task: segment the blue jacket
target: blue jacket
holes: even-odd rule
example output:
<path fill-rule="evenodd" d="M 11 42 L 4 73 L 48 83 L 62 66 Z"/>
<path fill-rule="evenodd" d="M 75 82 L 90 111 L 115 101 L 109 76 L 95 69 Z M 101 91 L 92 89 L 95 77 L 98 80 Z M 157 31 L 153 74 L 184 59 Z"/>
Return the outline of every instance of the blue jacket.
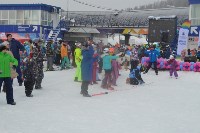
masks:
<path fill-rule="evenodd" d="M 118 57 L 119 56 L 115 56 L 105 55 L 103 58 L 103 69 L 106 70 L 111 70 L 112 64 L 111 66 L 111 62 L 113 59 L 117 59 Z"/>
<path fill-rule="evenodd" d="M 197 57 L 200 57 L 200 51 L 197 52 Z"/>
<path fill-rule="evenodd" d="M 157 61 L 157 57 L 161 55 L 160 54 L 157 50 L 150 50 L 149 52 L 149 50 L 144 53 L 147 54 L 149 56 L 150 60 L 150 62 L 156 62 Z"/>
<path fill-rule="evenodd" d="M 92 71 L 93 57 L 94 51 L 91 45 L 89 48 L 90 49 L 83 49 L 82 51 L 82 55 L 83 57 L 81 66 L 82 78 L 83 81 L 91 81 L 92 79 Z"/>
<path fill-rule="evenodd" d="M 28 45 L 24 46 L 24 47 L 26 51 L 26 56 L 29 56 L 30 54 L 30 47 L 31 46 Z"/>
<path fill-rule="evenodd" d="M 15 59 L 20 60 L 20 56 L 19 51 L 24 51 L 24 46 L 18 41 L 13 38 L 9 43 L 10 43 L 10 50 L 12 51 L 14 58 L 17 58 Z"/>

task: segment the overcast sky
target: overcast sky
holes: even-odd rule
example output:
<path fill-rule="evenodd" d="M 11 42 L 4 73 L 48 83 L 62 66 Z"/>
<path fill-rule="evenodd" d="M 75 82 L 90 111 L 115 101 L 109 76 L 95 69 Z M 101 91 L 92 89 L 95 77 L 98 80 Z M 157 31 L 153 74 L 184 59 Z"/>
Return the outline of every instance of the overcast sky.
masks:
<path fill-rule="evenodd" d="M 0 3 L 3 4 L 17 4 L 21 3 L 26 4 L 39 3 L 43 3 L 51 5 L 53 5 L 58 6 L 63 8 L 61 9 L 67 10 L 67 1 L 69 1 L 69 11 L 93 11 L 97 10 L 98 11 L 100 9 L 92 7 L 77 3 L 72 0 L 0 0 Z M 142 5 L 155 2 L 160 0 L 79 0 L 79 1 L 94 5 L 95 5 L 108 8 L 117 9 L 119 9 L 118 10 L 127 8 L 132 7 L 132 8 L 139 5 Z"/>

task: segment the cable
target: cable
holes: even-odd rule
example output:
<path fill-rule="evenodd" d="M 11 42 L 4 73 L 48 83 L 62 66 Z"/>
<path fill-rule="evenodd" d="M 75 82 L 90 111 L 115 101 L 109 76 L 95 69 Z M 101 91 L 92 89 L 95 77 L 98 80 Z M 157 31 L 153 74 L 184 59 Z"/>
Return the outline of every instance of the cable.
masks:
<path fill-rule="evenodd" d="M 78 3 L 84 5 L 96 8 L 110 11 L 120 11 L 118 9 L 114 9 L 105 7 L 102 7 L 98 5 L 90 4 L 86 2 L 84 2 L 77 0 L 73 0 L 73 1 Z"/>

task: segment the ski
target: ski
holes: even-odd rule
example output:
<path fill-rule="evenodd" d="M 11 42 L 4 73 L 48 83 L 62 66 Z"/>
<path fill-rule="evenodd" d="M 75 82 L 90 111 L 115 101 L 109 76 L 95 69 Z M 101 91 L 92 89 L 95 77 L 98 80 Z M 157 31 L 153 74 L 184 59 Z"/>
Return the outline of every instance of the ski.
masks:
<path fill-rule="evenodd" d="M 96 93 L 91 95 L 92 96 L 100 96 L 104 95 L 115 92 L 120 91 L 124 91 L 133 90 L 133 88 L 128 88 L 130 89 L 117 89 L 111 90 L 107 89 L 109 90 L 105 92 Z M 153 82 L 149 82 L 151 83 L 146 83 L 141 85 L 133 86 L 134 88 L 144 86 L 153 84 Z"/>
<path fill-rule="evenodd" d="M 93 96 L 99 96 L 108 94 L 110 92 L 99 92 L 101 93 L 97 93 L 90 95 Z"/>

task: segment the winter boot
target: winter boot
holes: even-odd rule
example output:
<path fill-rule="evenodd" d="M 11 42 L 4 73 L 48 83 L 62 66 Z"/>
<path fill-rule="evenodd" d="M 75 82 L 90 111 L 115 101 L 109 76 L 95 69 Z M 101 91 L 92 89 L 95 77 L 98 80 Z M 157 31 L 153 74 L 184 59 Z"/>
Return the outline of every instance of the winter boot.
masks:
<path fill-rule="evenodd" d="M 83 92 L 83 96 L 86 97 L 91 97 L 91 95 L 90 95 L 87 93 L 88 94 L 84 93 Z"/>
<path fill-rule="evenodd" d="M 78 77 L 75 77 L 74 82 L 78 82 Z"/>
<path fill-rule="evenodd" d="M 106 89 L 107 88 L 106 85 L 101 85 L 101 88 Z"/>
<path fill-rule="evenodd" d="M 33 97 L 33 95 L 31 94 L 25 96 L 29 97 Z"/>
<path fill-rule="evenodd" d="M 107 84 L 107 89 L 110 90 L 114 90 L 114 88 L 109 84 L 108 86 Z"/>

